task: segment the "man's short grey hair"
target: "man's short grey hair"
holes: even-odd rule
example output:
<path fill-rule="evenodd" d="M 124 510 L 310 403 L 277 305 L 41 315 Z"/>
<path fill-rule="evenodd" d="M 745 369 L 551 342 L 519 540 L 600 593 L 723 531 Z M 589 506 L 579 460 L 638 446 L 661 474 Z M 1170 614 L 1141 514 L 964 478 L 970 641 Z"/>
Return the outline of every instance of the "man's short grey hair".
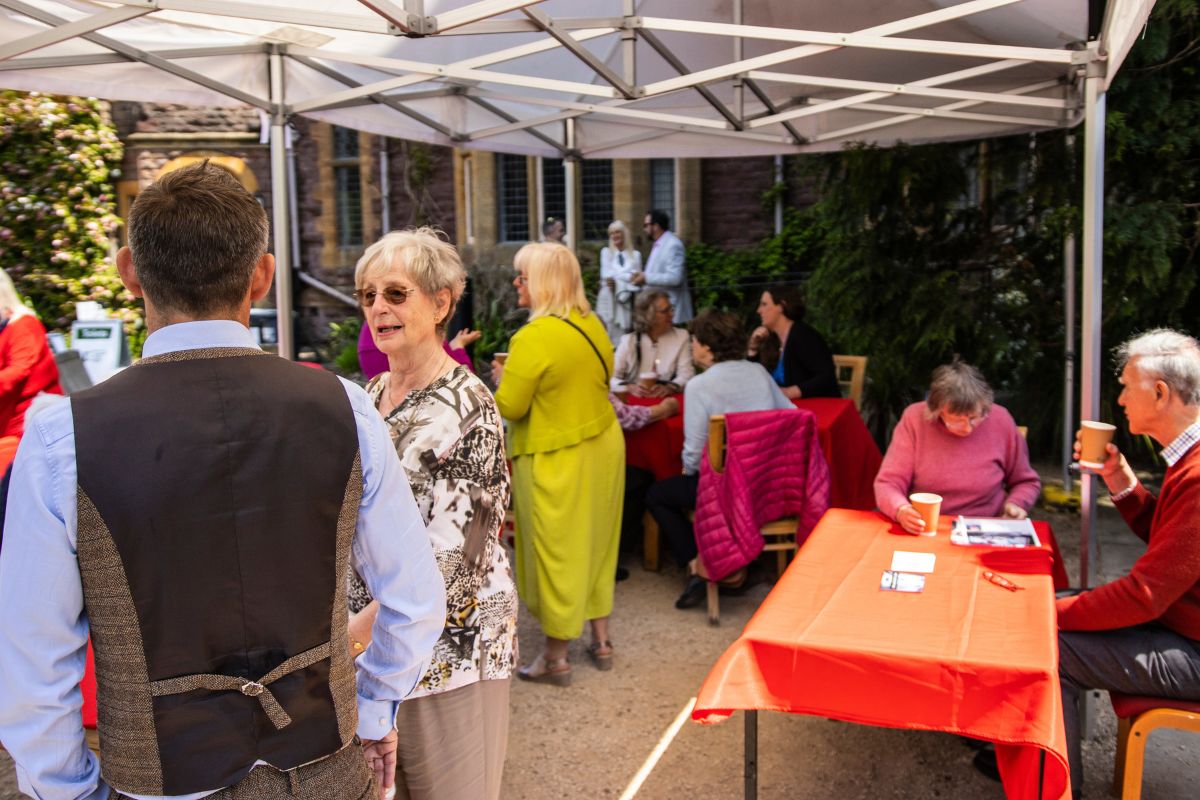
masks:
<path fill-rule="evenodd" d="M 1157 328 L 1136 336 L 1117 347 L 1114 351 L 1119 371 L 1136 358 L 1137 366 L 1146 376 L 1156 380 L 1161 380 L 1188 406 L 1200 406 L 1200 345 L 1195 338 L 1168 328 Z"/>

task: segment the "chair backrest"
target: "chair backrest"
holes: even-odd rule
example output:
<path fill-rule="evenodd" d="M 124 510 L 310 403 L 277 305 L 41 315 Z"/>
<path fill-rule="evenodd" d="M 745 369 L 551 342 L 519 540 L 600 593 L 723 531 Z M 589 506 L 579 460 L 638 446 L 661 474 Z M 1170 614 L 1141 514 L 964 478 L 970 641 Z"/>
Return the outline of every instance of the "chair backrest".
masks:
<path fill-rule="evenodd" d="M 868 358 L 864 356 L 842 355 L 833 355 L 837 381 L 843 395 L 853 400 L 857 408 L 861 410 L 862 395 Z"/>
<path fill-rule="evenodd" d="M 708 439 L 707 446 L 710 466 L 714 471 L 719 473 L 723 471 L 726 451 L 726 438 L 725 419 L 724 415 L 712 415 L 709 420 Z"/>
<path fill-rule="evenodd" d="M 79 352 L 72 350 L 68 350 L 54 354 L 59 376 L 59 382 L 64 394 L 68 395 L 91 387 L 93 383 L 87 372 Z"/>

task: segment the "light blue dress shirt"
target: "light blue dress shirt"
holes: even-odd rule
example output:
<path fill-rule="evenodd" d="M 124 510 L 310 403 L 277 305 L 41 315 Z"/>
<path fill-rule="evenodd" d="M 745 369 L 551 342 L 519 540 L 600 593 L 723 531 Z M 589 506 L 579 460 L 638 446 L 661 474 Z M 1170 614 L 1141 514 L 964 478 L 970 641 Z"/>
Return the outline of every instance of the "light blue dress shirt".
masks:
<path fill-rule="evenodd" d="M 16 763 L 20 790 L 39 800 L 107 800 L 108 788 L 101 779 L 97 759 L 85 746 L 79 684 L 84 674 L 89 630 L 76 554 L 76 467 L 73 423 L 69 399 L 58 399 L 30 417 L 14 463 L 0 561 L 0 737 Z M 362 463 L 364 487 L 352 552 L 353 562 L 381 607 L 372 632 L 372 643 L 357 661 L 359 737 L 378 740 L 392 729 L 399 701 L 410 693 L 425 670 L 445 620 L 445 589 L 420 515 L 385 424 L 362 389 L 343 380 L 355 417 Z M 256 347 L 248 329 L 235 321 L 213 320 L 170 325 L 152 333 L 145 342 L 143 356 L 207 347 Z M 180 800 L 195 800 L 225 787 L 176 797 Z"/>

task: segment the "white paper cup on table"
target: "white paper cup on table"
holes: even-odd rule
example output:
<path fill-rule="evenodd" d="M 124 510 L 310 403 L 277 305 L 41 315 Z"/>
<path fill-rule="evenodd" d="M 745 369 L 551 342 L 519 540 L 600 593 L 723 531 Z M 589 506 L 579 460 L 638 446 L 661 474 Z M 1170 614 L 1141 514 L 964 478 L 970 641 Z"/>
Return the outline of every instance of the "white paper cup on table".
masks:
<path fill-rule="evenodd" d="M 909 496 L 909 501 L 922 518 L 924 522 L 924 528 L 920 534 L 924 536 L 935 536 L 937 531 L 940 513 L 940 509 L 943 498 L 939 495 L 931 493 L 914 493 Z"/>
<path fill-rule="evenodd" d="M 657 373 L 651 372 L 644 372 L 639 375 L 639 384 L 644 389 L 650 389 L 657 385 L 658 381 L 658 377 Z"/>
<path fill-rule="evenodd" d="M 1080 466 L 1096 469 L 1102 468 L 1107 456 L 1107 444 L 1111 442 L 1116 429 L 1114 425 L 1106 423 L 1088 420 L 1083 420 L 1081 424 L 1081 437 Z"/>
<path fill-rule="evenodd" d="M 500 364 L 504 365 L 508 356 L 508 352 L 497 352 L 493 354 L 494 360 Z"/>

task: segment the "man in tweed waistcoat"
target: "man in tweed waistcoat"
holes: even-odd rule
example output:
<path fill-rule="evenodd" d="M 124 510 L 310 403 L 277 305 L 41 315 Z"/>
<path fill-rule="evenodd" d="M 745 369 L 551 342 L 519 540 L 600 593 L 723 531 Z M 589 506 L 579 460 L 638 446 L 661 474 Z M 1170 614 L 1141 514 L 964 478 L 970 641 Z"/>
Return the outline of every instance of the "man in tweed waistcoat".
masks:
<path fill-rule="evenodd" d="M 16 762 L 21 790 L 36 798 L 363 799 L 379 795 L 394 769 L 394 710 L 419 679 L 444 622 L 444 589 L 417 508 L 383 423 L 359 387 L 262 353 L 247 330 L 250 304 L 268 293 L 274 268 L 264 210 L 229 173 L 207 162 L 168 174 L 140 195 L 128 217 L 130 245 L 117 255 L 125 286 L 145 299 L 148 334 L 141 362 L 95 387 L 51 404 L 32 416 L 14 465 L 0 567 L 0 738 Z M 352 561 L 382 606 L 368 651 L 355 664 L 346 632 L 345 580 Z M 89 635 L 95 655 L 101 763 L 84 746 L 79 688 Z"/>

